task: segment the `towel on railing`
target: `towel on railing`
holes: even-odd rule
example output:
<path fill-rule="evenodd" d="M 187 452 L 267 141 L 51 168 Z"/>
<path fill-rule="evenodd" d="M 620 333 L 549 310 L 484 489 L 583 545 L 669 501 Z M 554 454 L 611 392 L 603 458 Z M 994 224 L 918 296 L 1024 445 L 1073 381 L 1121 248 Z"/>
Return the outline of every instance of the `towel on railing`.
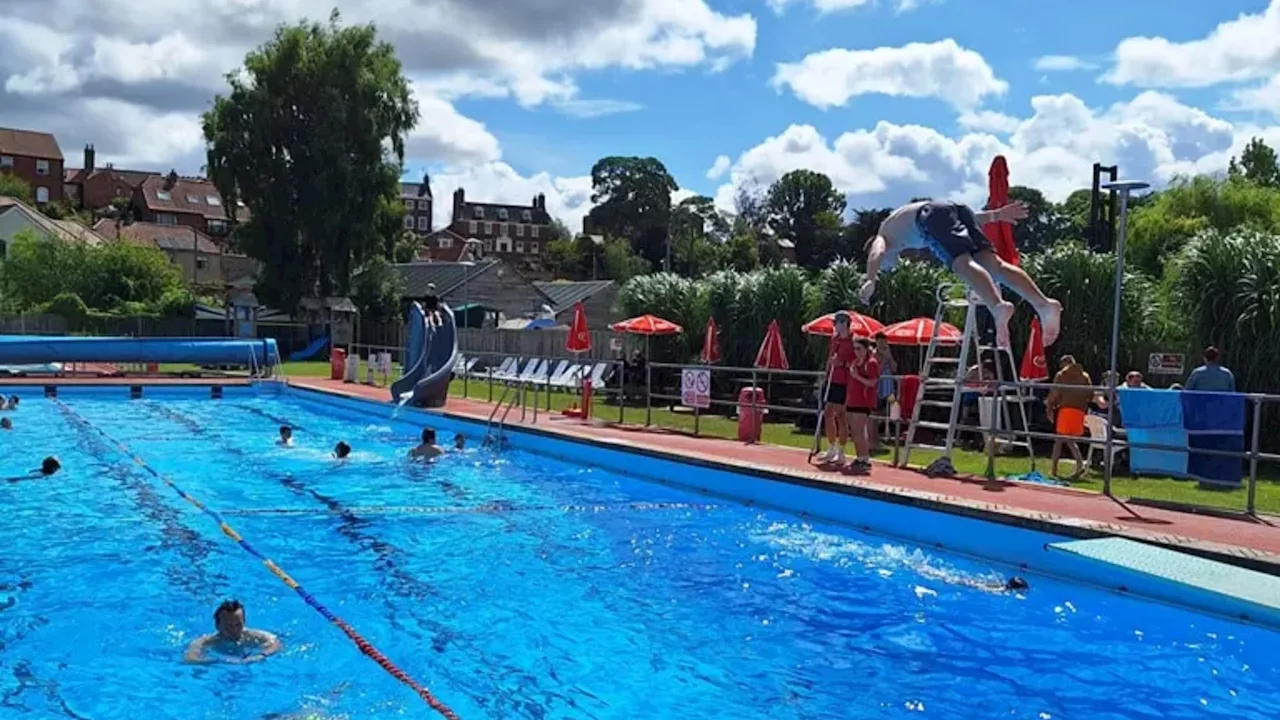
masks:
<path fill-rule="evenodd" d="M 1198 449 L 1242 452 L 1245 446 L 1244 436 L 1246 409 L 1245 395 L 1237 393 L 1184 391 L 1180 393 L 1189 446 L 1192 450 L 1188 460 L 1187 474 L 1203 483 L 1237 488 L 1242 484 L 1243 472 L 1242 459 L 1194 452 Z"/>
<path fill-rule="evenodd" d="M 1185 448 L 1188 444 L 1180 393 L 1162 390 L 1118 388 L 1117 394 L 1129 444 L 1129 462 L 1131 471 L 1136 474 L 1186 477 L 1188 458 L 1186 451 L 1175 451 L 1148 449 L 1135 446 L 1148 445 L 1159 445 Z"/>
<path fill-rule="evenodd" d="M 903 419 L 912 418 L 912 413 L 916 404 L 921 386 L 921 381 L 919 375 L 906 375 L 901 378 L 898 399 L 900 410 L 900 414 Z"/>

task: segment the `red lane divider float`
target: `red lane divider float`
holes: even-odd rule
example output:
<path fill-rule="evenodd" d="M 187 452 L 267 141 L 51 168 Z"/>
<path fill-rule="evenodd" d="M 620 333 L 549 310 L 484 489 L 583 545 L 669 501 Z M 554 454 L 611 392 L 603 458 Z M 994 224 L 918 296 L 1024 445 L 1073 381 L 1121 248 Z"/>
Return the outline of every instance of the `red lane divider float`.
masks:
<path fill-rule="evenodd" d="M 50 398 L 68 420 L 84 428 L 95 431 L 118 450 L 133 460 L 135 464 L 170 488 L 183 499 L 217 521 L 220 530 L 243 549 L 261 562 L 288 587 L 300 596 L 302 600 L 351 639 L 358 649 L 394 678 L 411 689 L 431 708 L 448 720 L 460 720 L 456 714 L 429 691 L 397 666 L 346 622 L 330 611 L 273 561 L 254 548 L 217 513 L 183 490 L 169 478 L 154 469 L 122 443 L 94 425 L 59 399 Z"/>

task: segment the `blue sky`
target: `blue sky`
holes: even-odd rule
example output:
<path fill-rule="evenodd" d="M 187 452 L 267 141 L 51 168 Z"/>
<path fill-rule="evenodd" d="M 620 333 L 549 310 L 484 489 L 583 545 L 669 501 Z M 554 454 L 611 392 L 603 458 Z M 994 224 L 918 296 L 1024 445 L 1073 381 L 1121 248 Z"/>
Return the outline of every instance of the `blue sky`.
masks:
<path fill-rule="evenodd" d="M 920 195 L 981 201 L 992 157 L 1006 155 L 1014 183 L 1032 185 L 1058 200 L 1087 183 L 1092 163 L 1120 164 L 1122 171 L 1160 185 L 1181 174 L 1220 171 L 1254 134 L 1280 145 L 1280 0 L 1124 0 L 563 0 L 332 0 L 347 22 L 373 22 L 396 48 L 422 108 L 422 120 L 410 137 L 407 178 L 417 179 L 429 167 L 438 198 L 462 185 L 473 199 L 520 202 L 544 192 L 550 210 L 574 227 L 590 208 L 590 166 L 606 155 L 653 155 L 664 161 L 685 191 L 711 195 L 727 210 L 738 187 L 767 185 L 789 170 L 808 167 L 828 174 L 854 207 L 883 207 Z M 199 174 L 204 156 L 199 116 L 247 51 L 269 38 L 276 25 L 300 21 L 298 0 L 255 0 L 250 13 L 242 0 L 169 0 L 142 13 L 104 13 L 93 0 L 7 0 L 0 27 L 0 126 L 53 131 L 74 167 L 83 144 L 94 143 L 100 161 L 128 167 Z M 605 106 L 630 112 L 590 113 Z"/>

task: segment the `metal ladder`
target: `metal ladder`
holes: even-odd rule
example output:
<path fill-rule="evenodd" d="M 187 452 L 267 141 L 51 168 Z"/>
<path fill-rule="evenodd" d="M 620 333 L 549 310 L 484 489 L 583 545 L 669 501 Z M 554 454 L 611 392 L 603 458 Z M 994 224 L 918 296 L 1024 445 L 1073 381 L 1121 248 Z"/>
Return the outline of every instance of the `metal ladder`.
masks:
<path fill-rule="evenodd" d="M 917 448 L 916 435 L 918 429 L 943 430 L 946 434 L 944 453 L 924 469 L 928 477 L 950 476 L 956 473 L 951 457 L 955 442 L 970 353 L 976 346 L 977 356 L 978 382 L 985 382 L 993 379 L 984 377 L 984 352 L 994 360 L 998 385 L 993 397 L 993 412 L 999 413 L 997 431 L 993 434 L 986 429 L 980 429 L 990 443 L 1004 442 L 1005 446 L 1025 448 L 1029 456 L 1034 457 L 1029 436 L 1024 433 L 1030 427 L 1026 407 L 1029 393 L 1023 386 L 1005 386 L 1017 379 L 1006 377 L 1006 366 L 1017 372 L 1011 349 L 975 343 L 977 331 L 977 300 L 969 296 L 968 287 L 945 283 L 938 288 L 933 332 L 926 352 L 917 401 L 912 410 L 902 463 L 908 464 L 913 450 Z M 954 346 L 941 343 L 939 335 L 946 313 L 949 308 L 965 308 L 959 355 L 954 356 L 939 355 L 939 351 Z M 921 412 L 924 407 L 941 407 L 949 410 L 949 421 L 945 424 L 920 420 Z M 1024 434 L 1020 436 L 1014 432 L 1009 406 L 1011 400 L 1016 407 Z M 949 399 L 928 399 L 930 391 L 951 390 Z M 950 376 L 934 377 L 933 372 L 937 366 L 953 368 Z M 957 286 L 965 289 L 962 297 L 954 297 Z M 988 474 L 992 474 L 994 469 L 989 461 Z"/>
<path fill-rule="evenodd" d="M 490 414 L 486 427 L 485 445 L 496 440 L 497 447 L 501 446 L 509 416 L 518 402 L 521 408 L 520 422 L 525 423 L 529 409 L 528 396 L 528 383 L 522 382 L 505 385 L 503 392 Z M 538 405 L 538 386 L 533 383 L 533 400 L 532 405 L 533 421 L 536 425 L 539 410 Z M 500 410 L 502 417 L 497 417 Z"/>

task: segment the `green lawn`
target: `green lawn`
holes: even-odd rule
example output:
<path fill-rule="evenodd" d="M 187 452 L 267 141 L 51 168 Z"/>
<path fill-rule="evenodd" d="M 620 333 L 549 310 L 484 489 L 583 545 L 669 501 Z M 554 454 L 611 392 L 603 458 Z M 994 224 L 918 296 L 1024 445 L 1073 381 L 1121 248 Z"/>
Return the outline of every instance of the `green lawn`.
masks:
<path fill-rule="evenodd" d="M 1113 475 L 1113 494 L 1117 496 L 1187 504 L 1241 511 L 1246 507 L 1245 490 L 1221 491 L 1201 489 L 1196 482 L 1164 478 L 1139 478 Z M 1280 468 L 1260 463 L 1256 499 L 1256 510 L 1265 513 L 1280 513 Z M 813 437 L 806 433 L 795 433 L 789 423 L 766 423 L 763 430 L 763 442 L 810 449 Z M 693 433 L 695 421 L 693 414 L 655 407 L 652 412 L 652 424 L 661 428 Z M 698 434 L 733 439 L 737 432 L 737 420 L 705 414 L 698 419 Z M 986 474 L 987 457 L 984 453 L 956 450 L 951 458 L 958 471 L 981 476 Z M 330 374 L 328 362 L 284 362 L 283 370 L 286 377 L 326 377 Z M 997 457 L 996 470 L 998 476 L 1018 475 L 1030 471 L 1030 460 L 1025 457 Z M 1090 470 L 1073 487 L 1101 493 L 1103 481 L 1101 472 Z M 485 401 L 489 399 L 489 385 L 481 380 L 467 383 L 467 394 L 471 399 Z M 623 416 L 624 423 L 640 425 L 645 424 L 645 407 L 626 407 Z M 923 467 L 940 455 L 940 451 L 918 450 L 912 454 L 911 467 Z M 552 392 L 549 399 L 551 410 L 557 412 L 568 406 L 573 396 L 566 393 Z M 600 420 L 618 421 L 617 405 L 597 405 L 594 414 Z M 455 380 L 450 387 L 451 396 L 464 396 L 464 382 Z M 1040 458 L 1035 466 L 1047 475 L 1048 458 Z M 539 403 L 544 409 L 548 407 L 548 395 L 539 393 Z M 1059 468 L 1064 472 L 1070 472 L 1074 466 L 1068 459 Z M 887 448 L 879 455 L 884 459 L 892 459 L 892 448 Z M 495 401 L 501 394 L 502 386 L 494 384 L 493 391 Z"/>

